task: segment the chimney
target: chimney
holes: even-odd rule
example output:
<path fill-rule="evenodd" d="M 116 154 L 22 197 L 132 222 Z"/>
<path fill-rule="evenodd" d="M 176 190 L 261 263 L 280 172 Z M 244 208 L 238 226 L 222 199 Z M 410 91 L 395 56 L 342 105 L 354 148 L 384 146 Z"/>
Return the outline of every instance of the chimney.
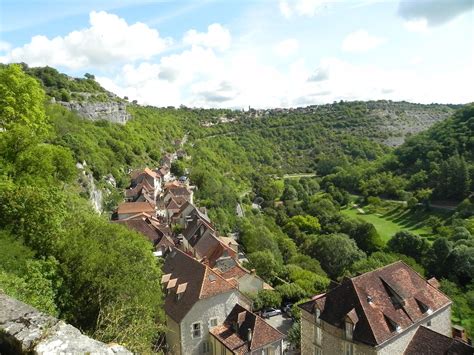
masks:
<path fill-rule="evenodd" d="M 452 335 L 454 339 L 460 340 L 464 342 L 467 342 L 467 337 L 464 328 L 458 325 L 454 325 L 452 328 Z"/>
<path fill-rule="evenodd" d="M 252 340 L 252 330 L 253 329 L 249 328 L 247 330 L 247 341 L 250 343 Z"/>
<path fill-rule="evenodd" d="M 256 270 L 255 269 L 251 269 L 250 271 L 252 275 L 256 275 Z"/>

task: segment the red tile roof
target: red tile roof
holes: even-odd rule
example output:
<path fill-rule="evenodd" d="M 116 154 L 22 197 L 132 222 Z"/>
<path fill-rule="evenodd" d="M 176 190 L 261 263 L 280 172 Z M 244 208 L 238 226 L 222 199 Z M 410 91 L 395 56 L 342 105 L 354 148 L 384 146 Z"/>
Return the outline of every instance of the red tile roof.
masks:
<path fill-rule="evenodd" d="M 147 213 L 153 213 L 155 212 L 155 208 L 148 202 L 124 202 L 118 206 L 118 211 L 117 209 L 118 214 L 127 214 L 144 212 Z"/>
<path fill-rule="evenodd" d="M 195 303 L 201 299 L 212 297 L 216 295 L 228 292 L 237 291 L 236 287 L 231 284 L 215 272 L 192 257 L 173 247 L 166 257 L 163 268 L 164 274 L 171 274 L 170 279 L 177 279 L 177 284 L 187 283 L 186 291 L 178 298 L 176 295 L 176 290 L 172 289 L 165 297 L 165 312 L 174 320 L 179 323 L 185 316 Z"/>
<path fill-rule="evenodd" d="M 235 354 L 246 354 L 255 351 L 273 343 L 282 340 L 285 336 L 279 331 L 268 324 L 261 318 L 255 314 L 247 310 L 238 304 L 236 304 L 222 325 L 211 329 L 210 333 L 230 350 Z M 249 342 L 249 329 L 251 332 L 251 337 Z"/>
<path fill-rule="evenodd" d="M 353 278 L 346 278 L 338 285 L 331 289 L 326 294 L 299 306 L 313 314 L 315 305 L 322 310 L 321 319 L 337 327 L 343 328 L 346 317 L 353 319 L 358 318 L 353 333 L 354 340 L 374 346 L 379 345 L 395 336 L 401 331 L 425 319 L 432 313 L 440 310 L 450 305 L 452 301 L 440 291 L 434 287 L 407 265 L 402 262 L 397 262 Z M 397 325 L 400 330 L 396 330 Z"/>
<path fill-rule="evenodd" d="M 474 354 L 474 350 L 473 347 L 459 340 L 451 338 L 436 332 L 424 326 L 420 326 L 407 347 L 404 353 L 406 355 L 417 355 L 421 354 L 440 355 L 470 355 Z"/>

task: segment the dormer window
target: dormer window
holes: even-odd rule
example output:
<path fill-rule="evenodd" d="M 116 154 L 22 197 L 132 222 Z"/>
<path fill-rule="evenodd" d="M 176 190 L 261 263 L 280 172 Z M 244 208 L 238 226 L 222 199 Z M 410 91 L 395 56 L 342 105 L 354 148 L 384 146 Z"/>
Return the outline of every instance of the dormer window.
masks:
<path fill-rule="evenodd" d="M 398 324 L 387 316 L 385 314 L 384 316 L 385 320 L 387 324 L 387 325 L 391 332 L 400 332 L 401 330 L 401 328 L 399 324 Z"/>
<path fill-rule="evenodd" d="M 350 340 L 354 339 L 353 338 L 353 333 L 354 325 L 350 322 L 346 321 L 345 324 L 345 339 Z"/>

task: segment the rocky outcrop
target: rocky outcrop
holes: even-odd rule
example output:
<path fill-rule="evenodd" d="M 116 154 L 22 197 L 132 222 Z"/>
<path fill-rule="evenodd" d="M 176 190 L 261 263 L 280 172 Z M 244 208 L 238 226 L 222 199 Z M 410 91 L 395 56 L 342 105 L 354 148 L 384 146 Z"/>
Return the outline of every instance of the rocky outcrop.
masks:
<path fill-rule="evenodd" d="M 7 296 L 0 291 L 0 354 L 112 354 L 133 354 L 122 346 L 115 344 L 106 344 L 90 338 L 82 334 L 78 329 L 55 318 L 44 314 L 30 306 Z"/>
<path fill-rule="evenodd" d="M 114 123 L 125 124 L 129 120 L 131 116 L 126 110 L 127 104 L 121 101 L 93 102 L 62 102 L 61 100 L 60 104 L 72 111 L 76 112 L 81 116 L 87 119 L 94 120 L 106 120 Z"/>

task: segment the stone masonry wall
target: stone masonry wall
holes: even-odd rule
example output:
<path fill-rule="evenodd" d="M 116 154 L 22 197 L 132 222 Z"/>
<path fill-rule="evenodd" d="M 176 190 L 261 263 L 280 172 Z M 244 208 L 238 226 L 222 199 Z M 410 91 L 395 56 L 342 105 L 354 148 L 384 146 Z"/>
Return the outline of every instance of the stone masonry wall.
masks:
<path fill-rule="evenodd" d="M 123 347 L 116 344 L 112 344 L 108 345 L 90 338 L 82 334 L 78 329 L 55 318 L 42 313 L 30 306 L 5 295 L 0 291 L 0 354 L 56 354 L 60 353 L 65 354 L 133 354 Z"/>

